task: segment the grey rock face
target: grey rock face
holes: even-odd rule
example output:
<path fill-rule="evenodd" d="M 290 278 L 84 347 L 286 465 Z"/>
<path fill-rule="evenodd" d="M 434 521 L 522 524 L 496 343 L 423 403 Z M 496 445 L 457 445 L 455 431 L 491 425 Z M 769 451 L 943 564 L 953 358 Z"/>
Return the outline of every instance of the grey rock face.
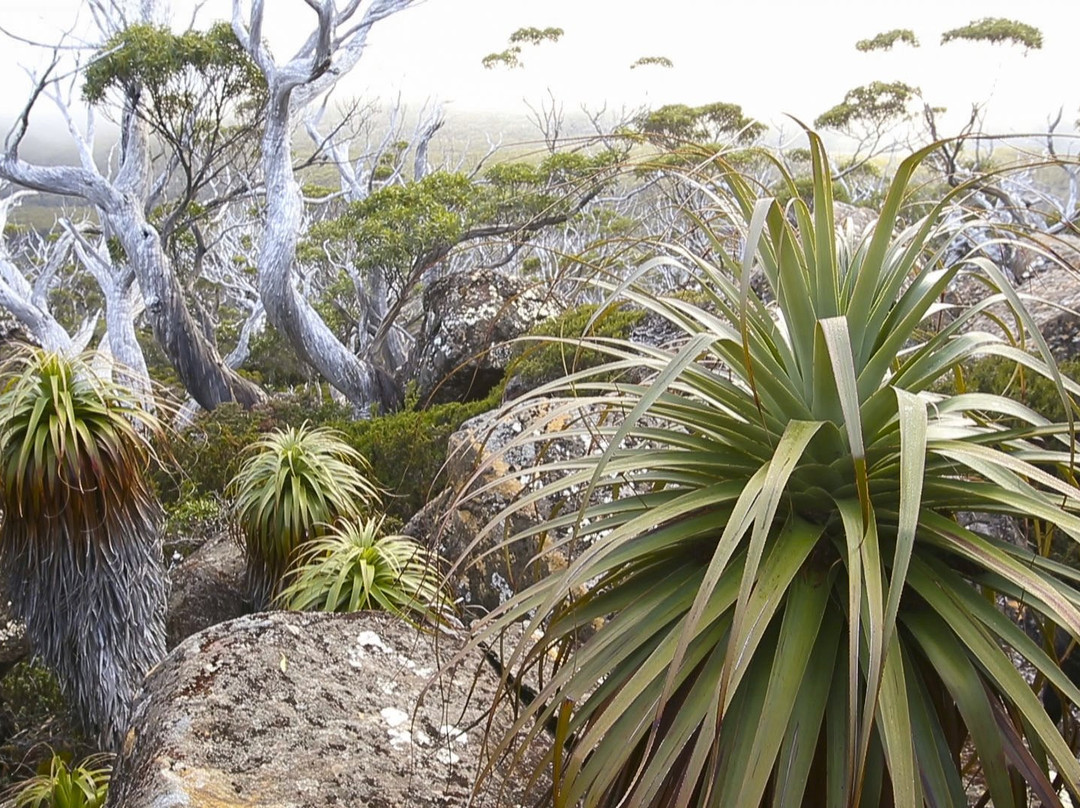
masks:
<path fill-rule="evenodd" d="M 621 422 L 623 411 L 613 402 L 611 406 L 586 405 L 541 398 L 506 413 L 488 412 L 469 420 L 450 438 L 446 473 L 449 488 L 412 518 L 402 531 L 435 548 L 444 558 L 459 562 L 453 580 L 465 620 L 491 610 L 517 592 L 566 565 L 583 547 L 576 539 L 552 549 L 553 544 L 569 536 L 568 528 L 550 532 L 545 536 L 531 536 L 500 547 L 506 538 L 550 518 L 575 512 L 580 506 L 583 486 L 524 503 L 507 516 L 499 516 L 504 509 L 517 504 L 545 484 L 554 480 L 556 472 L 535 472 L 534 467 L 601 453 L 606 445 L 600 426 L 609 431 Z M 621 488 L 620 496 L 632 496 L 635 488 L 629 481 Z M 566 432 L 588 424 L 589 436 Z M 495 521 L 496 527 L 478 540 L 487 525 Z"/>
<path fill-rule="evenodd" d="M 512 712 L 505 701 L 494 713 L 489 731 L 488 710 L 500 688 L 497 677 L 478 656 L 470 657 L 449 672 L 443 669 L 463 647 L 456 639 L 423 635 L 398 619 L 372 612 L 347 615 L 277 612 L 252 615 L 218 625 L 187 639 L 149 675 L 135 711 L 134 722 L 114 772 L 109 801 L 110 808 L 170 808 L 174 806 L 290 808 L 341 806 L 443 808 L 468 805 L 472 786 L 496 739 L 510 726 Z M 535 756 L 522 764 L 520 782 L 509 777 L 510 761 L 501 761 L 473 804 L 479 808 L 513 806 L 525 802 L 528 773 L 543 752 L 543 738 Z"/>
<path fill-rule="evenodd" d="M 541 321 L 556 315 L 560 309 L 548 298 L 545 289 L 491 270 L 478 270 L 434 281 L 424 292 L 424 319 L 422 332 L 416 353 L 415 377 L 418 383 L 421 401 L 443 402 L 481 399 L 500 380 L 510 356 L 510 348 L 506 342 L 524 334 Z"/>
<path fill-rule="evenodd" d="M 223 529 L 214 537 L 208 540 L 172 570 L 167 621 L 167 646 L 171 649 L 193 634 L 215 624 L 241 616 L 250 610 L 244 598 L 244 561 L 242 549 Z"/>

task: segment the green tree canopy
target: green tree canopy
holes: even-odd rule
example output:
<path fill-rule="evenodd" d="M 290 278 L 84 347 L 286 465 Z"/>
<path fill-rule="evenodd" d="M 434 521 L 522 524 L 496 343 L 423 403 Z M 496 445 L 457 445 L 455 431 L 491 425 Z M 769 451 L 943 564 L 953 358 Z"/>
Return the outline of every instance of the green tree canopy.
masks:
<path fill-rule="evenodd" d="M 265 80 L 260 70 L 249 58 L 228 23 L 217 23 L 205 32 L 192 31 L 176 34 L 165 27 L 142 23 L 130 26 L 109 39 L 86 69 L 82 96 L 91 103 L 100 103 L 110 89 L 121 89 L 127 92 L 150 91 L 155 104 L 167 115 L 194 100 L 183 88 L 188 72 L 193 71 L 220 83 L 223 97 L 259 100 L 265 89 Z"/>
<path fill-rule="evenodd" d="M 522 52 L 522 45 L 539 45 L 545 42 L 557 42 L 565 33 L 562 28 L 554 27 L 539 28 L 535 27 L 522 27 L 513 32 L 509 37 L 510 47 L 502 51 L 490 53 L 481 60 L 484 67 L 490 69 L 501 66 L 513 69 L 525 66 L 520 57 Z"/>
<path fill-rule="evenodd" d="M 920 46 L 913 31 L 909 29 L 894 29 L 889 31 L 880 33 L 869 39 L 859 40 L 856 44 L 856 49 L 862 52 L 890 50 L 899 42 L 915 47 Z"/>
<path fill-rule="evenodd" d="M 1040 50 L 1043 43 L 1043 37 L 1039 28 L 1014 20 L 997 17 L 988 17 L 942 33 L 941 44 L 956 40 L 963 40 L 996 44 L 1004 42 L 1023 46 L 1027 50 Z"/>
<path fill-rule="evenodd" d="M 650 66 L 656 66 L 666 68 L 670 68 L 674 66 L 672 60 L 664 56 L 643 56 L 634 61 L 630 66 L 631 70 L 639 67 Z"/>
<path fill-rule="evenodd" d="M 694 107 L 682 104 L 666 105 L 640 115 L 634 122 L 635 128 L 641 133 L 669 143 L 677 142 L 734 140 L 741 144 L 748 144 L 762 135 L 767 128 L 764 124 L 744 115 L 741 105 L 716 101 L 710 104 Z"/>
<path fill-rule="evenodd" d="M 921 94 L 918 88 L 899 81 L 889 83 L 874 81 L 867 85 L 856 87 L 846 93 L 843 101 L 820 115 L 814 121 L 814 127 L 847 132 L 858 126 L 879 127 L 905 116 L 909 103 Z"/>

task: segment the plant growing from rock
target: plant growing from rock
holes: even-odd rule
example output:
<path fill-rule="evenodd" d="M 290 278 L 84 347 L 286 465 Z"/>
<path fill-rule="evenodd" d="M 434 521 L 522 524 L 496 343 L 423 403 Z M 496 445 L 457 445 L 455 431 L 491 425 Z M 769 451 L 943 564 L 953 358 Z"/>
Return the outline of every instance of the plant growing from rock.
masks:
<path fill-rule="evenodd" d="M 1075 446 L 1070 423 L 1052 423 L 1018 402 L 997 395 L 945 392 L 936 384 L 967 359 L 995 354 L 1052 380 L 1061 399 L 1080 387 L 1061 377 L 1033 323 L 999 269 L 977 254 L 947 267 L 942 215 L 949 198 L 919 210 L 905 206 L 912 174 L 937 144 L 906 159 L 898 168 L 875 226 L 863 238 L 836 234 L 829 164 L 820 140 L 812 134 L 813 207 L 793 193 L 786 207 L 758 196 L 746 180 L 724 167 L 701 219 L 740 228 L 740 253 L 732 255 L 717 234 L 712 262 L 675 245 L 610 292 L 662 315 L 685 334 L 680 348 L 658 349 L 612 340 L 584 341 L 611 361 L 533 392 L 567 396 L 551 417 L 563 417 L 575 407 L 609 407 L 624 417 L 572 430 L 598 451 L 532 471 L 564 475 L 504 510 L 485 530 L 493 533 L 537 497 L 581 492 L 583 505 L 506 540 L 546 536 L 548 554 L 585 546 L 563 569 L 514 596 L 475 627 L 475 643 L 491 642 L 518 620 L 527 623 L 507 668 L 538 666 L 557 648 L 559 661 L 492 758 L 553 725 L 554 806 L 963 805 L 967 772 L 979 767 L 994 806 L 1025 806 L 1028 791 L 1047 805 L 1057 805 L 1050 769 L 1076 794 L 1080 765 L 1010 655 L 1022 657 L 1074 705 L 1080 692 L 1050 656 L 994 605 L 998 595 L 1021 599 L 1048 621 L 1080 637 L 1080 574 L 1027 549 L 962 527 L 957 512 L 984 512 L 1050 521 L 1074 541 L 1080 538 L 1080 493 L 1071 479 Z M 942 292 L 961 270 L 976 273 L 996 292 L 935 333 L 926 326 Z M 709 308 L 638 288 L 637 277 L 671 261 L 692 268 L 710 300 Z M 1005 303 L 1037 351 L 1033 354 L 971 326 L 994 303 Z M 648 385 L 609 381 L 610 375 L 645 366 L 656 374 Z M 776 302 L 767 306 L 749 284 L 759 267 Z M 603 623 L 579 643 L 579 630 L 599 618 Z"/>
<path fill-rule="evenodd" d="M 234 516 L 240 531 L 245 551 L 248 593 L 256 609 L 267 608 L 279 592 L 284 575 L 295 562 L 298 547 L 325 534 L 331 524 L 342 518 L 357 520 L 368 505 L 379 502 L 379 491 L 366 476 L 367 464 L 363 457 L 343 440 L 340 433 L 325 428 L 311 428 L 304 426 L 271 432 L 250 447 L 248 456 L 230 484 Z"/>
<path fill-rule="evenodd" d="M 369 517 L 359 520 L 341 520 L 325 534 L 306 543 L 298 551 L 295 565 L 287 577 L 288 584 L 278 597 L 279 602 L 291 609 L 336 612 L 354 612 L 360 610 L 384 610 L 409 619 L 430 623 L 439 622 L 451 600 L 441 586 L 442 576 L 438 567 L 438 558 L 407 535 L 383 535 L 383 518 Z"/>
<path fill-rule="evenodd" d="M 53 670 L 89 734 L 97 737 L 103 748 L 117 748 L 126 728 L 132 698 L 147 671 L 164 656 L 166 596 L 159 533 L 161 512 L 149 482 L 150 451 L 147 440 L 158 428 L 156 421 L 127 391 L 95 375 L 84 362 L 34 350 L 5 368 L 0 405 L 0 470 L 4 519 L 0 529 L 0 567 L 16 613 L 24 620 L 36 653 Z"/>

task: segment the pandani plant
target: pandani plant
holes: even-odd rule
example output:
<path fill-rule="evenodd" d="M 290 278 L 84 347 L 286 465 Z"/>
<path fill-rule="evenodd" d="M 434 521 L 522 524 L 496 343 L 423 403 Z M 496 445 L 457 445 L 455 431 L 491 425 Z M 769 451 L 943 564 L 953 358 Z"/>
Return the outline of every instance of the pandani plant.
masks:
<path fill-rule="evenodd" d="M 95 374 L 86 361 L 37 350 L 22 351 L 3 369 L 0 396 L 0 466 L 3 518 L 0 528 L 0 571 L 16 614 L 25 622 L 35 653 L 51 668 L 89 736 L 96 737 L 102 748 L 117 750 L 126 731 L 131 702 L 147 671 L 165 655 L 166 582 L 159 535 L 162 514 L 148 476 L 153 454 L 148 440 L 159 429 L 157 419 L 126 389 Z"/>
<path fill-rule="evenodd" d="M 308 541 L 298 550 L 295 565 L 286 575 L 284 588 L 278 596 L 278 602 L 287 608 L 298 610 L 316 609 L 329 612 L 353 612 L 361 610 L 384 610 L 420 625 L 434 625 L 442 622 L 450 607 L 450 598 L 443 586 L 438 557 L 421 546 L 413 537 L 384 532 L 385 517 L 371 516 L 357 520 L 340 520 L 323 535 Z"/>
<path fill-rule="evenodd" d="M 297 552 L 302 545 L 323 535 L 339 519 L 360 519 L 365 508 L 379 501 L 379 488 L 368 479 L 368 466 L 363 456 L 345 442 L 341 434 L 330 429 L 305 426 L 272 431 L 249 447 L 247 456 L 229 486 L 233 513 L 245 552 L 248 593 L 256 609 L 268 608 L 281 591 L 285 574 L 297 561 Z"/>
<path fill-rule="evenodd" d="M 113 755 L 105 753 L 92 755 L 76 763 L 69 764 L 61 754 L 54 752 L 50 759 L 35 776 L 23 782 L 15 784 L 9 791 L 11 808 L 102 808 L 106 801 L 112 770 Z"/>
<path fill-rule="evenodd" d="M 979 775 L 995 808 L 1026 806 L 1028 795 L 1057 806 L 1060 782 L 1076 796 L 1080 765 L 1014 660 L 1021 659 L 1069 703 L 1078 704 L 1080 692 L 1051 656 L 998 606 L 1007 597 L 1080 638 L 1080 573 L 1016 544 L 965 527 L 964 512 L 1036 519 L 1080 540 L 1072 424 L 1050 422 L 1014 399 L 962 390 L 953 381 L 966 361 L 993 354 L 1051 380 L 1069 410 L 1078 385 L 1060 376 L 1042 337 L 1000 270 L 976 251 L 950 266 L 944 213 L 960 191 L 934 204 L 911 205 L 912 177 L 933 146 L 900 163 L 875 224 L 862 234 L 837 233 L 827 154 L 812 133 L 813 204 L 799 199 L 794 178 L 783 173 L 793 199 L 783 207 L 717 158 L 714 182 L 696 187 L 706 202 L 696 219 L 712 246 L 706 259 L 676 244 L 608 288 L 608 304 L 627 301 L 668 320 L 682 337 L 671 349 L 586 337 L 581 348 L 605 353 L 609 361 L 533 391 L 521 404 L 555 395 L 547 420 L 586 410 L 619 416 L 585 418 L 559 436 L 594 448 L 579 459 L 552 459 L 526 471 L 550 482 L 507 506 L 478 538 L 500 531 L 510 515 L 542 498 L 578 502 L 505 541 L 535 540 L 543 552 L 569 555 L 565 568 L 523 590 L 474 626 L 473 645 L 491 645 L 517 621 L 527 625 L 504 665 L 509 670 L 545 668 L 540 686 L 506 737 L 497 741 L 491 760 L 518 755 L 548 727 L 556 735 L 546 762 L 553 774 L 552 804 L 563 806 L 951 806 L 967 804 L 969 778 Z M 990 289 L 983 302 L 953 309 L 947 325 L 937 322 L 943 293 L 960 272 L 972 273 Z M 692 299 L 656 295 L 644 284 L 650 270 L 674 264 L 692 273 L 702 293 Z M 542 420 L 516 442 L 543 441 Z M 749 281 L 759 271 L 767 291 L 759 295 Z M 721 228 L 738 228 L 737 248 Z"/>

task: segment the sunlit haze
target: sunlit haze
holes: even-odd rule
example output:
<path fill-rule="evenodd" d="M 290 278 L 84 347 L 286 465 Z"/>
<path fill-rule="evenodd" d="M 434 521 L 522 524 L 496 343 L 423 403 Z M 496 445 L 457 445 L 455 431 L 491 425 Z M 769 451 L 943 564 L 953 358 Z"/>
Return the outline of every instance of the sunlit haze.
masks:
<path fill-rule="evenodd" d="M 873 80 L 902 81 L 920 87 L 929 103 L 948 108 L 955 126 L 975 102 L 987 105 L 986 128 L 992 131 L 1038 131 L 1061 106 L 1065 111 L 1062 130 L 1073 131 L 1080 93 L 1074 80 L 1076 31 L 1080 30 L 1080 4 L 1058 0 L 1019 4 L 997 0 L 885 2 L 766 0 L 752 3 L 681 0 L 648 3 L 602 0 L 428 0 L 375 26 L 364 59 L 337 92 L 339 97 L 388 98 L 399 93 L 413 104 L 433 97 L 444 103 L 448 112 L 499 111 L 517 115 L 525 111 L 523 100 L 536 102 L 549 91 L 570 110 L 587 103 L 591 108 L 723 101 L 740 103 L 748 114 L 778 127 L 792 128 L 785 113 L 808 121 L 841 100 L 847 89 Z M 90 19 L 79 0 L 44 0 L 16 4 L 6 0 L 0 23 L 8 32 L 42 42 L 56 42 L 64 31 L 87 37 Z M 941 32 L 986 16 L 1006 16 L 1040 27 L 1046 40 L 1042 50 L 1025 53 L 1019 46 L 960 43 L 939 46 Z M 23 69 L 45 64 L 48 54 L 8 40 L 0 53 L 5 80 L 0 91 L 0 113 L 7 119 L 23 106 L 31 84 Z M 275 53 L 284 58 L 314 24 L 314 14 L 303 0 L 275 0 L 268 5 L 267 36 Z M 508 34 L 522 26 L 559 26 L 566 31 L 560 42 L 523 50 L 524 68 L 486 70 L 480 65 L 483 55 L 506 48 Z M 870 54 L 857 52 L 855 41 L 895 27 L 913 28 L 923 46 Z M 228 2 L 209 0 L 197 16 L 200 27 L 229 14 Z M 173 24 L 186 25 L 196 4 L 188 0 L 173 0 Z M 675 66 L 629 68 L 642 56 L 666 56 Z"/>

